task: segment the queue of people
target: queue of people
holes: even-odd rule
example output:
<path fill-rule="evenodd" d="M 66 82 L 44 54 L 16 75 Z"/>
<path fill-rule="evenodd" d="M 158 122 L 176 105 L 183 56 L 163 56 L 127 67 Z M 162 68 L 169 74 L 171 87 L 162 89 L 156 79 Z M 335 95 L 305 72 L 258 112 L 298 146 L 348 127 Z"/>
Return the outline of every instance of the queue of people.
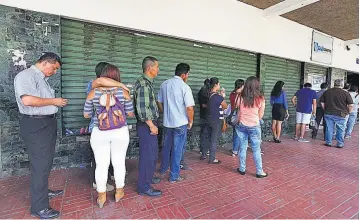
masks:
<path fill-rule="evenodd" d="M 107 200 L 107 192 L 115 190 L 114 197 L 117 203 L 125 196 L 124 192 L 126 169 L 125 162 L 126 154 L 130 139 L 127 119 L 134 116 L 137 120 L 136 128 L 139 141 L 139 157 L 137 191 L 140 195 L 153 197 L 163 194 L 152 186 L 161 182 L 163 176 L 170 170 L 168 182 L 175 183 L 186 179 L 181 173 L 188 130 L 193 127 L 195 102 L 191 88 L 186 83 L 190 76 L 190 65 L 182 62 L 176 66 L 174 76 L 162 83 L 159 91 L 155 91 L 153 83 L 159 72 L 159 61 L 154 57 L 148 56 L 142 60 L 142 74 L 134 84 L 133 100 L 131 100 L 130 91 L 121 81 L 121 73 L 119 68 L 109 63 L 101 62 L 95 67 L 96 79 L 90 81 L 87 86 L 87 96 L 84 106 L 83 117 L 91 119 L 89 129 L 91 133 L 90 142 L 93 153 L 91 165 L 92 186 L 98 191 L 97 203 L 101 209 Z M 57 125 L 55 115 L 60 107 L 67 106 L 68 100 L 61 98 L 55 98 L 55 93 L 46 80 L 62 65 L 59 55 L 52 53 L 45 53 L 32 67 L 19 73 L 14 80 L 15 94 L 21 115 L 20 126 L 20 135 L 24 140 L 29 154 L 31 169 L 31 215 L 45 219 L 58 217 L 60 212 L 51 208 L 48 199 L 63 194 L 62 190 L 54 191 L 48 189 L 48 179 L 54 157 Z M 235 87 L 230 96 L 230 105 L 227 104 L 225 91 L 216 77 L 206 79 L 198 94 L 200 106 L 201 128 L 200 160 L 208 159 L 209 164 L 220 164 L 221 162 L 216 156 L 216 150 L 221 132 L 226 128 L 225 118 L 229 109 L 237 109 L 236 122 L 233 126 L 233 147 L 231 151 L 233 156 L 239 156 L 239 167 L 237 171 L 242 175 L 246 175 L 246 152 L 250 143 L 256 170 L 256 178 L 268 177 L 262 166 L 261 144 L 262 140 L 260 122 L 264 116 L 265 106 L 265 98 L 261 92 L 258 77 L 252 76 L 245 80 L 239 79 L 235 81 Z M 349 138 L 356 120 L 358 100 L 358 90 L 355 86 L 350 88 L 350 93 L 340 88 L 340 81 L 335 81 L 335 88 L 326 90 L 325 85 L 320 100 L 324 114 L 319 114 L 319 118 L 324 117 L 326 122 L 326 145 L 331 146 L 334 124 L 337 129 L 337 147 L 343 147 L 343 137 Z M 308 83 L 291 98 L 297 110 L 296 120 L 297 124 L 294 139 L 305 143 L 305 128 L 310 122 L 311 114 L 316 115 L 318 109 L 316 92 L 310 89 L 312 85 Z M 280 143 L 281 123 L 289 117 L 287 100 L 283 81 L 278 81 L 271 93 L 270 103 L 272 108 L 274 142 Z M 159 171 L 155 173 L 158 154 L 158 120 L 162 112 L 165 139 L 161 155 L 161 165 Z M 115 181 L 115 188 L 107 183 L 112 177 Z M 353 111 L 353 102 L 356 106 Z"/>

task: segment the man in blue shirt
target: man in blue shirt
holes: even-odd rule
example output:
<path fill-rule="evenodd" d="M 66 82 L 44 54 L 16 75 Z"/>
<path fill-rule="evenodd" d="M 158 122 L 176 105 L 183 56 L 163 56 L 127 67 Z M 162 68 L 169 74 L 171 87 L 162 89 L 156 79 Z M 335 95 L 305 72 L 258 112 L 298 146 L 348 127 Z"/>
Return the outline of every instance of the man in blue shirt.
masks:
<path fill-rule="evenodd" d="M 294 137 L 293 138 L 294 140 L 298 140 L 300 142 L 310 142 L 304 138 L 306 126 L 311 123 L 310 122 L 311 118 L 312 115 L 316 116 L 316 102 L 317 96 L 315 91 L 311 89 L 312 85 L 309 83 L 305 83 L 303 89 L 298 90 L 295 94 L 292 99 L 292 102 L 296 108 L 296 132 Z"/>
<path fill-rule="evenodd" d="M 162 151 L 162 158 L 160 170 L 161 175 L 165 173 L 168 169 L 170 160 L 171 160 L 170 167 L 170 177 L 169 179 L 170 183 L 174 183 L 183 180 L 184 178 L 180 176 L 180 163 L 187 137 L 187 130 L 192 128 L 194 116 L 194 110 L 193 106 L 195 105 L 191 89 L 186 83 L 189 76 L 190 66 L 185 63 L 181 63 L 176 66 L 175 75 L 173 78 L 167 80 L 161 84 L 160 91 L 158 95 L 158 102 L 160 110 L 163 112 L 163 122 L 165 135 L 164 140 L 164 145 Z M 170 149 L 171 151 L 171 159 L 170 156 Z"/>

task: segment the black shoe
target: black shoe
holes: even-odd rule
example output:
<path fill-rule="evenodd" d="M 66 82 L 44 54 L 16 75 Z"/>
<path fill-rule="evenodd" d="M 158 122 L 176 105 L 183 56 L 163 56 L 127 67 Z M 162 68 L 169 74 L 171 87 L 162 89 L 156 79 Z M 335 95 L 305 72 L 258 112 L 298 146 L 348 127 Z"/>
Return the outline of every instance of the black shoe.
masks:
<path fill-rule="evenodd" d="M 57 191 L 48 190 L 48 195 L 49 199 L 50 199 L 63 194 L 64 191 L 62 190 L 55 190 Z"/>
<path fill-rule="evenodd" d="M 243 172 L 244 171 L 240 171 L 239 167 L 237 170 L 241 175 L 245 175 L 246 174 L 245 171 Z"/>
<path fill-rule="evenodd" d="M 57 218 L 60 214 L 60 212 L 51 208 L 47 208 L 47 209 L 42 210 L 36 213 L 31 213 L 31 215 L 37 217 L 41 219 L 50 219 Z"/>
<path fill-rule="evenodd" d="M 153 177 L 152 180 L 152 184 L 157 184 L 161 182 L 161 179 L 158 177 Z"/>
<path fill-rule="evenodd" d="M 332 145 L 330 144 L 325 143 L 324 145 L 328 147 L 332 147 Z"/>
<path fill-rule="evenodd" d="M 256 174 L 257 179 L 258 178 L 264 178 L 268 176 L 268 174 L 266 172 L 265 175 L 262 175 Z"/>
<path fill-rule="evenodd" d="M 139 193 L 139 195 L 153 197 L 159 196 L 163 193 L 159 190 L 156 190 L 152 188 L 151 188 L 145 192 L 141 193 Z"/>
<path fill-rule="evenodd" d="M 277 143 L 281 143 L 281 140 L 277 139 L 273 142 Z"/>

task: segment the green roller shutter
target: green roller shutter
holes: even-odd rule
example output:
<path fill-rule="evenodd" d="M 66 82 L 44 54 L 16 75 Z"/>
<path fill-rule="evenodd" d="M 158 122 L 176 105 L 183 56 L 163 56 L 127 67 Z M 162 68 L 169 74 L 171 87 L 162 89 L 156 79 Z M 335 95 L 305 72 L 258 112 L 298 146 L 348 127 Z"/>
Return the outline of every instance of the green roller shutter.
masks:
<path fill-rule="evenodd" d="M 305 83 L 308 82 L 312 84 L 312 88 L 317 91 L 321 90 L 320 86 L 321 84 L 326 82 L 326 77 L 328 69 L 329 68 L 313 64 L 307 63 L 305 65 Z"/>
<path fill-rule="evenodd" d="M 149 56 L 154 56 L 159 60 L 160 70 L 154 86 L 157 93 L 162 82 L 173 76 L 176 65 L 181 62 L 188 63 L 191 67 L 188 83 L 192 89 L 196 103 L 195 120 L 195 124 L 198 124 L 199 114 L 199 107 L 197 101 L 197 94 L 199 90 L 203 85 L 204 80 L 209 77 L 219 77 L 221 86 L 225 88 L 228 94 L 234 87 L 234 81 L 239 78 L 245 79 L 249 76 L 256 74 L 256 65 L 257 63 L 256 54 L 241 51 L 182 40 L 149 34 L 138 33 L 117 28 L 94 24 L 62 19 L 61 23 L 62 33 L 62 57 L 63 61 L 62 72 L 62 96 L 70 99 L 69 105 L 63 109 L 63 126 L 73 130 L 77 130 L 82 127 L 86 127 L 89 121 L 83 118 L 82 108 L 86 97 L 86 86 L 88 81 L 95 78 L 94 68 L 98 62 L 105 61 L 112 63 L 120 68 L 122 81 L 131 87 L 136 80 L 142 73 L 141 64 L 144 57 Z M 130 124 L 135 122 L 135 120 L 131 120 Z"/>
<path fill-rule="evenodd" d="M 276 82 L 280 80 L 285 82 L 284 88 L 286 92 L 289 109 L 290 118 L 289 119 L 289 125 L 294 125 L 296 113 L 295 109 L 291 103 L 291 99 L 296 92 L 300 88 L 300 83 L 301 63 L 296 61 L 279 58 L 263 55 L 261 55 L 261 82 L 265 97 L 266 101 L 266 108 L 264 118 L 264 120 L 272 120 L 272 113 L 271 115 L 272 108 L 270 104 L 270 100 L 271 92 Z"/>

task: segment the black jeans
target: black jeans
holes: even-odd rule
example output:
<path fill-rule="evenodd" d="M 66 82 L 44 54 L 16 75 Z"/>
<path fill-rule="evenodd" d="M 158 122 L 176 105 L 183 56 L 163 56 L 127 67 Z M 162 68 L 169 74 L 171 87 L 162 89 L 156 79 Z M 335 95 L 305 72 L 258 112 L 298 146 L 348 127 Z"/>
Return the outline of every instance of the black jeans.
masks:
<path fill-rule="evenodd" d="M 316 120 L 317 128 L 319 128 L 321 121 L 322 119 L 323 123 L 323 131 L 324 137 L 325 139 L 326 127 L 326 120 L 324 118 L 324 109 L 321 107 L 317 107 L 316 114 Z M 316 138 L 318 130 L 313 130 L 312 135 L 313 138 Z"/>
<path fill-rule="evenodd" d="M 36 213 L 44 209 L 49 208 L 48 187 L 48 180 L 52 166 L 55 152 L 55 146 L 57 135 L 57 123 L 56 118 L 32 118 L 22 117 L 20 120 L 20 135 L 24 141 L 26 146 L 30 162 L 31 179 L 30 182 L 31 213 Z"/>
<path fill-rule="evenodd" d="M 208 127 L 206 123 L 206 120 L 205 119 L 201 119 L 201 123 L 200 140 L 200 152 L 204 152 L 203 151 L 204 146 L 208 144 L 208 140 L 209 136 Z M 207 153 L 206 151 L 205 153 Z"/>
<path fill-rule="evenodd" d="M 205 144 L 202 152 L 202 156 L 205 157 L 208 150 L 210 151 L 210 155 L 209 160 L 211 162 L 215 160 L 216 159 L 215 157 L 216 149 L 218 144 L 219 138 L 221 134 L 221 130 L 223 121 L 219 119 L 220 120 L 214 121 L 208 121 L 206 125 L 206 129 L 208 133 L 208 137 L 207 144 Z"/>
<path fill-rule="evenodd" d="M 138 181 L 137 188 L 139 193 L 143 193 L 151 188 L 151 182 L 155 171 L 158 154 L 158 139 L 157 135 L 150 135 L 151 132 L 147 124 L 143 122 L 137 122 L 137 134 L 139 138 L 139 152 Z M 157 126 L 157 123 L 153 120 L 153 124 Z"/>

